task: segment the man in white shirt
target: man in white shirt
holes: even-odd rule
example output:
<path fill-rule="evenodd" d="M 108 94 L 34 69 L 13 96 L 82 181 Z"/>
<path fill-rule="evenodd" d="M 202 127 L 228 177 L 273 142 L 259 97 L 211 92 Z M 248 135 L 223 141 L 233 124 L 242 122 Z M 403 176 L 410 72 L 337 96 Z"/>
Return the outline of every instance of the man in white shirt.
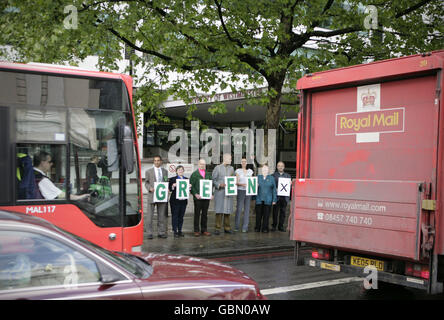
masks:
<path fill-rule="evenodd" d="M 44 199 L 50 200 L 57 199 L 62 199 L 66 197 L 65 193 L 54 185 L 47 175 L 51 168 L 53 164 L 53 162 L 50 154 L 46 152 L 42 151 L 35 155 L 33 161 L 36 180 L 40 193 Z M 88 198 L 90 196 L 89 194 L 79 195 L 75 195 L 71 194 L 70 197 L 71 200 L 80 200 Z"/>

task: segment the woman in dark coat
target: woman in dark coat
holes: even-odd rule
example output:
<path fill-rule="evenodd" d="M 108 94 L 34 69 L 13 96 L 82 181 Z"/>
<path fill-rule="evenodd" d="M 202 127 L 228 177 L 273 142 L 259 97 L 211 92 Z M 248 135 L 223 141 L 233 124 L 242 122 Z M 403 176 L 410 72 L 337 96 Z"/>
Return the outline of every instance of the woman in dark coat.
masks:
<path fill-rule="evenodd" d="M 170 204 L 172 216 L 172 226 L 175 238 L 184 237 L 182 230 L 184 216 L 187 204 L 187 200 L 180 200 L 176 199 L 176 185 L 177 179 L 188 179 L 183 176 L 184 172 L 184 167 L 180 165 L 176 169 L 176 176 L 169 179 L 169 190 L 172 192 L 170 198 Z"/>
<path fill-rule="evenodd" d="M 272 206 L 276 203 L 277 199 L 277 194 L 275 180 L 273 176 L 269 175 L 269 169 L 267 165 L 262 165 L 262 174 L 258 175 L 258 192 L 256 198 L 256 221 L 255 232 L 269 232 L 269 218 Z"/>

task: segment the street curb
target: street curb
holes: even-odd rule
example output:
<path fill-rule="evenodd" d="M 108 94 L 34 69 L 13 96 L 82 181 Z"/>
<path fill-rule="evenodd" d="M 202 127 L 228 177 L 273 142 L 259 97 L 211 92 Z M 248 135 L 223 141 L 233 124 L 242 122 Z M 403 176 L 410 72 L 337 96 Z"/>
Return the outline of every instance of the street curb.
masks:
<path fill-rule="evenodd" d="M 245 255 L 254 254 L 269 253 L 283 251 L 293 251 L 295 247 L 292 244 L 287 246 L 270 246 L 260 247 L 241 249 L 231 249 L 228 251 L 222 251 L 206 252 L 202 252 L 196 253 L 198 252 L 183 253 L 183 255 L 190 255 L 195 257 L 208 258 L 230 257 L 232 256 Z"/>

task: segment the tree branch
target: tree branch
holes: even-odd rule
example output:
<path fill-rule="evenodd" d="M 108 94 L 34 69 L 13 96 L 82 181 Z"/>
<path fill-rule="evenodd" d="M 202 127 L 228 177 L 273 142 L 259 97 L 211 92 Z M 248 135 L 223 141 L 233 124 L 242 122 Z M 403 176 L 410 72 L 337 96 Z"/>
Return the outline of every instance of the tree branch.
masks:
<path fill-rule="evenodd" d="M 179 24 L 173 19 L 170 16 L 165 10 L 155 6 L 153 2 L 144 0 L 139 0 L 169 22 L 172 26 L 176 27 L 178 32 L 192 42 L 197 45 L 207 50 L 211 53 L 216 53 L 221 50 L 210 45 L 203 44 L 194 37 L 179 29 Z M 159 58 L 170 64 L 174 64 L 175 60 L 174 58 L 163 54 L 153 50 L 149 50 L 138 46 L 120 33 L 112 27 L 106 28 L 115 36 L 130 47 L 140 52 L 158 57 Z M 239 53 L 235 55 L 241 62 L 245 63 L 266 78 L 269 77 L 265 70 L 259 65 L 265 62 L 259 58 L 246 53 Z M 231 37 L 224 23 L 224 32 L 229 38 L 233 42 L 242 48 L 242 42 Z M 188 71 L 196 70 L 196 66 L 188 65 L 178 65 L 178 67 Z M 223 22 L 221 7 L 215 0 L 221 20 Z M 87 6 L 89 8 L 95 5 L 106 3 L 106 1 L 99 1 Z M 224 69 L 215 65 L 211 67 L 221 70 Z M 121 2 L 118 0 L 108 0 L 108 2 Z M 104 22 L 99 20 L 100 24 Z"/>
<path fill-rule="evenodd" d="M 144 1 L 144 3 L 152 9 L 156 11 L 160 16 L 166 19 L 169 23 L 175 27 L 178 27 L 178 22 L 173 19 L 171 19 L 168 13 L 164 10 L 160 8 L 156 7 L 154 7 L 152 2 L 148 2 Z M 211 46 L 203 45 L 194 37 L 184 32 L 178 28 L 178 32 L 195 44 L 202 47 L 202 46 L 207 50 L 212 53 L 214 53 L 218 51 L 217 49 Z"/>
<path fill-rule="evenodd" d="M 285 34 L 289 36 L 287 40 L 280 41 L 278 37 L 275 43 L 274 49 L 279 46 L 277 53 L 277 55 L 285 55 L 290 52 L 290 53 L 295 50 L 291 48 L 293 48 L 296 41 L 295 40 L 300 36 L 293 32 L 294 12 L 296 7 L 300 0 L 296 0 L 290 7 L 290 15 L 285 15 L 282 12 L 280 19 L 281 25 L 283 25 L 283 29 Z"/>
<path fill-rule="evenodd" d="M 328 0 L 323 9 L 321 16 L 323 15 L 330 9 L 334 2 L 334 0 Z M 314 19 L 310 26 L 311 29 L 313 29 L 318 26 L 319 26 L 320 22 L 321 22 L 320 19 Z"/>
<path fill-rule="evenodd" d="M 100 1 L 94 2 L 88 5 L 87 5 L 84 3 L 82 3 L 82 8 L 77 11 L 80 12 L 86 11 L 90 8 L 101 4 L 109 3 L 113 3 L 126 2 L 124 3 L 131 2 L 138 2 L 138 0 L 106 0 L 104 1 Z"/>
<path fill-rule="evenodd" d="M 310 37 L 314 36 L 325 37 L 329 37 L 346 34 L 349 33 L 360 31 L 362 30 L 362 28 L 357 26 L 352 26 L 354 27 L 349 27 L 341 29 L 328 31 L 314 31 L 316 30 L 307 33 Z"/>
<path fill-rule="evenodd" d="M 428 3 L 434 0 L 424 0 L 422 1 L 421 1 L 415 5 L 402 11 L 395 15 L 395 18 L 399 18 L 412 12 L 418 9 Z"/>
<path fill-rule="evenodd" d="M 227 29 L 223 18 L 222 9 L 221 3 L 220 3 L 216 0 L 214 0 L 215 5 L 216 3 L 218 15 L 223 29 L 228 39 L 232 42 L 236 44 L 241 48 L 243 48 L 243 43 L 238 39 L 236 39 L 232 38 L 228 30 Z"/>
<path fill-rule="evenodd" d="M 328 11 L 330 9 L 334 2 L 334 0 L 328 0 L 321 14 L 325 14 L 327 10 Z"/>
<path fill-rule="evenodd" d="M 241 61 L 251 66 L 255 70 L 265 77 L 268 76 L 267 75 L 264 69 L 260 67 L 260 64 L 263 63 L 263 60 L 245 53 L 240 54 L 236 54 L 236 57 Z M 196 39 L 188 34 L 184 33 L 179 30 L 179 32 L 190 40 L 197 45 L 202 46 L 210 52 L 215 53 L 220 50 L 211 46 L 203 45 Z M 168 13 L 163 10 L 159 8 L 155 8 L 150 6 L 155 10 L 163 17 L 167 19 L 169 22 L 175 26 L 178 24 L 173 20 L 169 19 Z M 229 31 L 224 30 L 225 34 Z M 234 38 L 233 40 L 235 43 L 236 41 Z M 242 47 L 242 44 L 239 46 Z"/>
<path fill-rule="evenodd" d="M 136 45 L 128 39 L 112 28 L 108 28 L 109 31 L 114 35 L 121 40 L 127 45 L 132 48 L 140 52 L 152 55 L 157 57 L 169 63 L 171 63 L 175 60 L 173 58 L 160 53 L 152 50 L 148 50 L 143 48 Z M 192 66 L 183 65 L 179 67 L 185 70 L 190 71 L 194 69 Z"/>

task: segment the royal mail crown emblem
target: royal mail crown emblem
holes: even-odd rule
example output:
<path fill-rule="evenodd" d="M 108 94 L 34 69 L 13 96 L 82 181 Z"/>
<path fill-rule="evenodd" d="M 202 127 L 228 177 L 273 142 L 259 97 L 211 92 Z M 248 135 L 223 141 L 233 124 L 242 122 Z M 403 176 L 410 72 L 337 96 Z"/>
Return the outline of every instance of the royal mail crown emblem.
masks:
<path fill-rule="evenodd" d="M 362 93 L 361 96 L 362 105 L 363 107 L 374 106 L 377 96 L 377 92 L 373 90 L 368 89 L 367 91 Z"/>

